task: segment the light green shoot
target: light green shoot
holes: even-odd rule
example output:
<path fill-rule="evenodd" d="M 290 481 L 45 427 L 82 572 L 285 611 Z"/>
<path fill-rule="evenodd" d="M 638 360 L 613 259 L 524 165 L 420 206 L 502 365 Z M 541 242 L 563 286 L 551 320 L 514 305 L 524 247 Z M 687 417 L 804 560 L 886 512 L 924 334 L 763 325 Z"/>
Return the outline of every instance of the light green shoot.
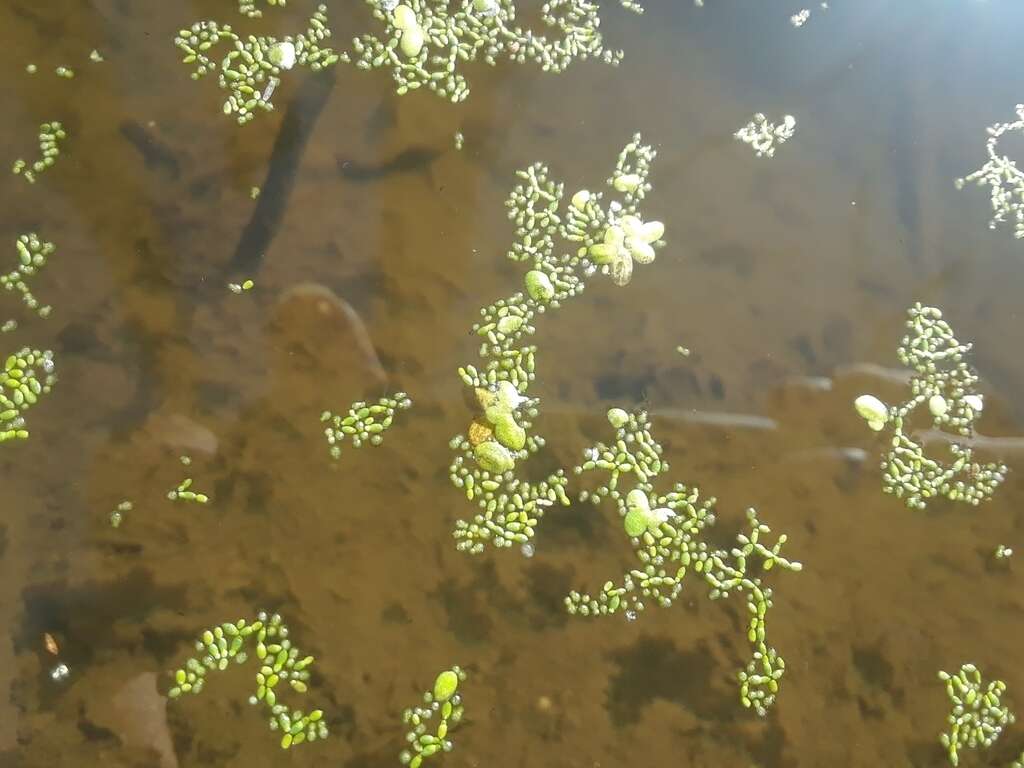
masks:
<path fill-rule="evenodd" d="M 1014 716 L 1000 700 L 1006 689 L 1005 683 L 999 680 L 991 681 L 985 687 L 980 671 L 972 664 L 961 665 L 960 671 L 954 675 L 941 671 L 937 674 L 944 683 L 951 703 L 951 711 L 947 718 L 948 730 L 940 735 L 940 742 L 946 750 L 952 766 L 958 766 L 961 749 L 988 748 L 997 740 L 1005 726 L 1014 722 Z"/>
<path fill-rule="evenodd" d="M 458 520 L 454 533 L 459 550 L 478 554 L 489 544 L 496 547 L 528 547 L 547 508 L 555 504 L 569 505 L 566 473 L 561 469 L 540 480 L 527 480 L 519 465 L 543 449 L 545 439 L 533 431 L 533 420 L 539 415 L 539 400 L 528 395 L 536 374 L 536 346 L 529 343 L 540 317 L 550 318 L 561 305 L 582 293 L 586 281 L 599 273 L 608 276 L 618 287 L 629 284 L 635 264 L 649 265 L 663 244 L 664 224 L 645 219 L 641 207 L 651 187 L 648 178 L 656 152 L 637 135 L 622 150 L 606 181 L 607 193 L 578 190 L 563 206 L 564 184 L 551 178 L 548 168 L 539 163 L 517 172 L 518 182 L 507 201 L 508 215 L 515 226 L 515 240 L 507 255 L 512 261 L 529 263 L 520 290 L 481 309 L 480 318 L 471 328 L 480 342 L 480 366 L 468 363 L 457 371 L 479 407 L 464 433 L 456 434 L 449 443 L 454 455 L 449 471 L 451 482 L 479 507 L 473 518 Z"/>
<path fill-rule="evenodd" d="M 198 655 L 187 660 L 185 665 L 173 673 L 173 684 L 167 695 L 173 700 L 185 694 L 199 694 L 203 689 L 208 671 L 225 671 L 231 662 L 244 665 L 248 658 L 248 649 L 253 647 L 260 666 L 255 676 L 255 693 L 248 699 L 251 705 L 263 705 L 270 714 L 268 722 L 271 730 L 282 732 L 280 744 L 283 749 L 324 738 L 329 734 L 322 710 L 316 709 L 307 714 L 300 710 L 290 710 L 277 699 L 285 681 L 295 693 L 306 693 L 314 656 L 305 656 L 290 641 L 288 628 L 277 614 L 270 616 L 261 611 L 254 622 L 248 623 L 245 619 L 219 625 L 203 632 L 195 645 Z"/>
<path fill-rule="evenodd" d="M 751 661 L 738 673 L 741 703 L 763 716 L 774 702 L 785 667 L 784 659 L 766 641 L 766 615 L 772 604 L 772 589 L 762 585 L 762 576 L 774 568 L 800 572 L 801 563 L 788 560 L 780 554 L 787 535 L 780 535 L 774 544 L 765 542 L 770 530 L 751 508 L 747 512 L 749 532 L 737 534 L 734 548 L 715 549 L 702 533 L 715 523 L 715 498 L 701 499 L 699 490 L 676 483 L 668 494 L 656 493 L 653 481 L 670 467 L 661 457 L 662 448 L 651 435 L 646 413 L 630 414 L 616 407 L 608 411 L 608 421 L 617 432 L 613 444 L 598 443 L 584 452 L 584 463 L 576 468 L 576 473 L 605 472 L 609 478 L 594 491 L 582 491 L 580 498 L 598 504 L 607 498 L 615 504 L 639 565 L 624 575 L 621 585 L 607 580 L 596 596 L 572 591 L 565 600 L 569 614 L 584 616 L 607 616 L 623 611 L 628 619 L 636 619 L 650 601 L 667 608 L 679 595 L 688 572 L 708 586 L 711 600 L 728 597 L 733 593 L 745 593 L 749 617 L 747 639 L 752 649 Z"/>
<path fill-rule="evenodd" d="M 321 415 L 321 422 L 327 424 L 324 430 L 332 459 L 340 459 L 342 443 L 346 438 L 350 439 L 353 447 L 358 448 L 367 443 L 373 446 L 382 445 L 384 432 L 391 426 L 397 411 L 411 409 L 412 401 L 405 392 L 398 392 L 391 396 L 381 397 L 374 405 L 359 401 L 352 404 L 346 416 L 336 415 L 329 411 L 324 411 Z"/>
<path fill-rule="evenodd" d="M 929 500 L 939 497 L 975 506 L 989 499 L 1005 478 L 1007 466 L 995 463 L 981 464 L 974 460 L 970 443 L 975 434 L 974 425 L 984 409 L 984 400 L 977 388 L 978 376 L 965 360 L 973 345 L 958 341 L 939 310 L 918 303 L 908 311 L 907 332 L 897 350 L 900 361 L 911 369 L 910 396 L 905 403 L 890 406 L 871 394 L 860 395 L 853 405 L 872 430 L 880 431 L 888 427 L 891 432 L 889 452 L 883 464 L 883 490 L 902 499 L 909 508 L 924 509 Z M 920 409 L 926 411 L 934 429 L 951 435 L 949 450 L 953 460 L 948 464 L 925 454 L 924 445 L 912 436 L 909 424 L 911 414 Z"/>
<path fill-rule="evenodd" d="M 423 694 L 424 705 L 406 709 L 403 713 L 403 722 L 410 727 L 405 737 L 410 747 L 400 754 L 401 763 L 412 768 L 419 768 L 426 759 L 441 753 L 451 751 L 453 744 L 448 737 L 449 731 L 460 722 L 463 716 L 462 696 L 458 693 L 459 684 L 466 680 L 466 672 L 456 665 L 438 674 L 432 690 Z M 436 716 L 439 720 L 436 725 L 431 724 Z"/>

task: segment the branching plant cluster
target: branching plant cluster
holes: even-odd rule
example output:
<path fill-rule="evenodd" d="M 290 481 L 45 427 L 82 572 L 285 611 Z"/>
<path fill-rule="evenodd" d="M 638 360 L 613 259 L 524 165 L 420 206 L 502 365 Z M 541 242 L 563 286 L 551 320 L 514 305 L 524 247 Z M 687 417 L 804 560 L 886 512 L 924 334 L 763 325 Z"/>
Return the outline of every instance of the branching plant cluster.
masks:
<path fill-rule="evenodd" d="M 664 225 L 657 221 L 643 222 L 640 206 L 650 188 L 647 178 L 656 152 L 637 135 L 622 151 L 610 179 L 611 200 L 601 192 L 577 191 L 563 211 L 564 184 L 553 180 L 547 167 L 539 163 L 517 173 L 520 180 L 507 202 L 509 216 L 516 226 L 516 240 L 508 254 L 513 261 L 530 263 L 521 291 L 484 307 L 472 330 L 480 339 L 480 367 L 470 364 L 458 369 L 477 406 L 477 416 L 449 443 L 455 455 L 449 471 L 452 483 L 480 508 L 472 520 L 458 520 L 454 534 L 460 550 L 479 554 L 488 543 L 500 548 L 529 543 L 546 508 L 555 503 L 568 504 L 566 473 L 560 469 L 539 482 L 528 481 L 516 467 L 544 446 L 544 438 L 532 432 L 532 420 L 538 415 L 539 399 L 527 395 L 536 371 L 536 346 L 528 343 L 537 319 L 581 293 L 586 280 L 598 272 L 611 276 L 616 285 L 626 285 L 632 274 L 634 262 L 648 264 L 663 244 Z"/>
<path fill-rule="evenodd" d="M 541 33 L 518 24 L 516 0 L 367 0 L 371 16 L 381 29 L 354 37 L 351 51 L 337 51 L 325 45 L 330 36 L 326 6 L 321 5 L 311 17 L 305 31 L 279 40 L 269 36 L 240 36 L 228 25 L 207 19 L 180 31 L 174 42 L 184 55 L 183 62 L 195 66 L 194 80 L 217 70 L 219 87 L 229 93 L 223 110 L 244 125 L 259 112 L 273 110 L 272 96 L 284 72 L 297 65 L 317 70 L 340 63 L 351 63 L 361 70 L 390 69 L 399 95 L 424 88 L 456 103 L 468 97 L 471 86 L 461 70 L 464 64 L 481 59 L 494 67 L 501 59 L 517 63 L 533 62 L 546 72 L 562 72 L 575 60 L 597 59 L 608 64 L 619 64 L 624 52 L 606 47 L 601 28 L 601 6 L 593 0 L 548 0 L 540 9 Z M 253 19 L 263 15 L 254 0 L 240 0 L 239 11 Z M 636 0 L 618 0 L 623 7 L 635 13 L 643 13 Z M 213 53 L 223 42 L 226 53 Z M 278 0 L 269 5 L 285 5 Z"/>
<path fill-rule="evenodd" d="M 897 350 L 899 360 L 911 370 L 909 398 L 902 404 L 889 406 L 873 395 L 862 395 L 855 400 L 855 408 L 873 430 L 878 431 L 888 428 L 891 432 L 891 447 L 882 465 L 884 490 L 904 500 L 908 507 L 924 509 L 930 499 L 940 497 L 975 505 L 989 498 L 1005 478 L 1007 467 L 1001 464 L 975 462 L 970 442 L 975 434 L 975 422 L 983 411 L 984 399 L 977 389 L 978 375 L 965 360 L 973 345 L 958 341 L 939 310 L 918 304 L 908 310 L 907 331 Z M 925 454 L 924 446 L 910 432 L 910 418 L 917 409 L 926 410 L 934 428 L 953 434 L 949 449 L 952 460 L 948 463 Z"/>
<path fill-rule="evenodd" d="M 708 544 L 703 533 L 715 523 L 715 498 L 702 498 L 699 489 L 676 483 L 668 493 L 658 493 L 653 480 L 669 471 L 669 465 L 661 457 L 662 449 L 651 434 L 646 412 L 631 414 L 615 407 L 608 412 L 608 420 L 616 432 L 612 444 L 597 443 L 584 452 L 584 460 L 575 473 L 606 472 L 607 480 L 593 491 L 582 491 L 581 500 L 598 504 L 607 499 L 615 505 L 638 562 L 617 584 L 609 579 L 596 595 L 572 591 L 565 600 L 569 613 L 585 616 L 608 616 L 622 611 L 634 619 L 650 602 L 666 608 L 679 596 L 688 571 L 708 586 L 710 599 L 728 598 L 733 593 L 744 593 L 749 615 L 747 638 L 753 651 L 749 663 L 738 674 L 741 702 L 763 716 L 774 702 L 785 667 L 785 661 L 766 640 L 766 615 L 772 604 L 772 589 L 762 584 L 762 575 L 776 567 L 800 572 L 802 564 L 782 557 L 781 550 L 788 537 L 781 534 L 773 544 L 765 540 L 770 531 L 753 509 L 747 510 L 749 532 L 737 534 L 735 547 L 717 550 Z"/>

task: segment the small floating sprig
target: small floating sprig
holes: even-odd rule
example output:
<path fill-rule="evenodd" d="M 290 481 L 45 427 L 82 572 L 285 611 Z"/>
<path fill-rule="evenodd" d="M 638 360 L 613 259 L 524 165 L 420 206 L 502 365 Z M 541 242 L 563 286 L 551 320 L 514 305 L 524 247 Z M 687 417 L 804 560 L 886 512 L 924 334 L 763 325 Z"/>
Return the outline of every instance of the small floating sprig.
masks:
<path fill-rule="evenodd" d="M 680 593 L 688 569 L 709 586 L 711 599 L 727 598 L 733 592 L 745 592 L 750 619 L 746 636 L 753 650 L 750 662 L 738 673 L 741 703 L 763 717 L 774 702 L 785 667 L 784 659 L 766 641 L 766 613 L 772 605 L 772 589 L 762 585 L 761 575 L 775 567 L 800 572 L 801 563 L 788 560 L 780 554 L 787 535 L 780 535 L 773 545 L 762 541 L 771 529 L 760 521 L 754 509 L 747 509 L 749 532 L 738 534 L 733 549 L 712 549 L 700 534 L 715 523 L 714 498 L 701 499 L 699 489 L 677 483 L 669 493 L 657 494 L 652 480 L 668 471 L 670 465 L 661 458 L 662 448 L 651 435 L 646 412 L 631 414 L 617 407 L 608 411 L 608 421 L 616 430 L 615 440 L 610 446 L 600 442 L 585 451 L 583 463 L 575 469 L 577 474 L 595 471 L 608 473 L 608 480 L 593 492 L 583 491 L 580 498 L 598 504 L 605 499 L 613 500 L 640 565 L 626 573 L 620 586 L 608 580 L 596 596 L 573 591 L 564 599 L 570 615 L 605 616 L 625 611 L 628 618 L 636 618 L 648 600 L 668 608 Z"/>
<path fill-rule="evenodd" d="M 989 498 L 1003 481 L 1008 470 L 1005 465 L 993 463 L 981 464 L 973 460 L 973 452 L 968 443 L 952 442 L 949 448 L 954 461 L 948 465 L 925 455 L 923 446 L 909 436 L 907 422 L 912 413 L 921 406 L 926 407 L 935 429 L 951 431 L 970 440 L 974 435 L 974 423 L 983 411 L 984 401 L 977 389 L 978 376 L 965 359 L 973 344 L 958 342 L 940 310 L 918 304 L 908 310 L 908 330 L 897 350 L 900 361 L 911 369 L 910 398 L 901 405 L 888 406 L 872 394 L 861 395 L 854 401 L 855 408 L 874 432 L 890 427 L 892 433 L 891 448 L 883 463 L 883 490 L 903 499 L 909 508 L 925 508 L 929 499 L 940 497 L 975 505 Z"/>
<path fill-rule="evenodd" d="M 132 511 L 133 507 L 133 502 L 126 500 L 119 503 L 115 509 L 110 513 L 109 517 L 110 525 L 115 529 L 119 527 L 123 521 L 125 513 Z"/>
<path fill-rule="evenodd" d="M 400 96 L 424 86 L 453 102 L 465 100 L 470 90 L 468 81 L 458 69 L 462 63 L 482 59 L 492 67 L 500 57 L 519 63 L 534 61 L 546 72 L 562 72 L 576 59 L 597 58 L 608 64 L 618 64 L 623 52 L 606 48 L 600 28 L 600 6 L 591 0 L 549 0 L 541 8 L 541 22 L 558 36 L 552 38 L 517 25 L 515 0 L 409 0 L 400 4 L 395 0 L 367 0 L 374 18 L 385 26 L 379 35 L 366 34 L 353 40 L 355 65 L 361 69 L 386 68 L 391 70 Z M 622 7 L 637 13 L 643 11 L 636 0 L 620 0 Z"/>
<path fill-rule="evenodd" d="M 55 244 L 41 240 L 36 233 L 22 234 L 15 242 L 19 262 L 16 268 L 7 274 L 0 275 L 0 287 L 8 291 L 18 291 L 21 295 L 24 303 L 44 319 L 49 316 L 52 308 L 48 305 L 40 306 L 38 301 L 29 288 L 26 281 L 37 273 L 46 263 L 48 258 L 55 250 Z M 5 324 L 4 329 L 14 330 Z M 17 327 L 15 322 L 12 327 Z"/>
<path fill-rule="evenodd" d="M 255 287 L 254 281 L 250 279 L 246 279 L 241 283 L 228 283 L 227 287 L 232 293 L 239 294 L 249 291 Z"/>
<path fill-rule="evenodd" d="M 21 175 L 30 183 L 35 183 L 37 175 L 41 173 L 53 165 L 56 158 L 60 153 L 58 143 L 66 138 L 66 133 L 59 121 L 43 123 L 40 127 L 38 138 L 40 150 L 40 158 L 32 163 L 30 167 L 27 161 L 18 158 L 13 165 L 12 172 L 16 175 Z"/>
<path fill-rule="evenodd" d="M 776 124 L 771 123 L 763 113 L 756 113 L 750 122 L 736 132 L 733 137 L 753 147 L 757 157 L 773 157 L 776 149 L 792 137 L 795 133 L 796 119 L 791 115 L 785 115 L 780 123 Z"/>
<path fill-rule="evenodd" d="M 533 263 L 523 278 L 523 289 L 480 310 L 481 318 L 471 329 L 480 339 L 481 368 L 468 364 L 457 371 L 466 386 L 472 390 L 479 411 L 466 430 L 449 441 L 455 455 L 448 471 L 453 484 L 481 509 L 471 520 L 457 520 L 454 535 L 459 550 L 479 554 L 489 542 L 497 547 L 528 546 L 547 507 L 557 503 L 568 505 L 566 474 L 561 469 L 540 481 L 528 481 L 516 475 L 517 464 L 543 449 L 544 438 L 532 433 L 532 421 L 539 414 L 539 400 L 526 394 L 536 372 L 536 346 L 522 343 L 535 332 L 534 320 L 582 292 L 585 281 L 599 271 L 621 287 L 630 281 L 634 263 L 649 264 L 663 243 L 664 225 L 657 221 L 644 221 L 639 207 L 651 187 L 647 180 L 656 152 L 637 135 L 625 146 L 607 183 L 615 199 L 604 202 L 604 192 L 576 191 L 563 214 L 560 210 L 565 185 L 550 178 L 548 168 L 539 163 L 517 173 L 520 180 L 506 203 L 517 237 L 507 255 L 513 261 Z M 564 250 L 556 255 L 556 238 Z"/>
<path fill-rule="evenodd" d="M 957 190 L 972 182 L 979 186 L 989 186 L 992 215 L 988 225 L 990 229 L 994 229 L 1011 217 L 1013 221 L 1015 239 L 1024 238 L 1024 174 L 1010 157 L 998 152 L 999 140 L 1008 133 L 1024 132 L 1024 104 L 1016 104 L 1017 120 L 992 125 L 987 128 L 986 152 L 989 158 L 980 168 L 965 177 L 956 179 L 955 184 Z"/>
<path fill-rule="evenodd" d="M 990 681 L 984 688 L 980 671 L 972 664 L 962 664 L 960 671 L 954 675 L 941 671 L 937 674 L 944 683 L 951 703 L 951 711 L 947 718 L 949 729 L 940 735 L 940 742 L 946 750 L 952 766 L 958 766 L 961 749 L 988 748 L 997 740 L 1005 726 L 1014 722 L 1015 718 L 1007 706 L 1000 702 L 1007 685 L 1001 680 Z"/>
<path fill-rule="evenodd" d="M 466 673 L 457 665 L 438 674 L 432 690 L 423 694 L 424 706 L 416 706 L 403 711 L 403 721 L 410 729 L 405 736 L 410 748 L 400 754 L 401 763 L 412 768 L 419 768 L 424 760 L 436 754 L 451 751 L 453 744 L 447 737 L 450 730 L 461 721 L 464 711 L 460 695 L 457 691 L 459 684 L 466 679 Z M 435 715 L 440 719 L 432 733 L 427 732 Z"/>
<path fill-rule="evenodd" d="M 50 392 L 57 379 L 54 373 L 53 353 L 49 350 L 45 351 L 34 350 L 27 347 L 5 359 L 4 370 L 0 373 L 0 443 L 15 439 L 27 439 L 30 435 L 25 422 L 25 413 L 37 402 L 39 397 Z"/>
<path fill-rule="evenodd" d="M 245 619 L 219 625 L 203 632 L 195 645 L 198 655 L 187 660 L 184 666 L 173 673 L 174 683 L 167 695 L 173 699 L 185 694 L 199 694 L 203 689 L 208 671 L 227 669 L 232 660 L 237 664 L 246 663 L 248 656 L 246 649 L 255 641 L 255 654 L 261 666 L 255 677 L 256 691 L 249 699 L 251 705 L 263 704 L 270 713 L 269 726 L 271 731 L 282 731 L 281 748 L 287 749 L 305 742 L 327 737 L 328 733 L 322 710 L 317 709 L 307 714 L 300 710 L 290 710 L 277 700 L 278 685 L 285 680 L 294 692 L 306 693 L 314 656 L 305 656 L 290 642 L 288 628 L 277 613 L 269 617 L 261 611 L 254 622 L 248 623 Z"/>
<path fill-rule="evenodd" d="M 341 443 L 349 436 L 354 447 L 359 448 L 366 442 L 373 446 L 380 446 L 383 441 L 383 434 L 391 425 L 397 410 L 408 410 L 412 405 L 412 400 L 403 392 L 398 392 L 391 396 L 382 397 L 374 405 L 361 401 L 353 403 L 345 417 L 325 411 L 321 414 L 321 422 L 329 424 L 324 430 L 332 458 L 337 459 L 341 456 Z"/>
<path fill-rule="evenodd" d="M 335 53 L 330 47 L 321 47 L 321 43 L 330 37 L 331 31 L 327 25 L 327 7 L 321 4 L 309 20 L 307 29 L 296 36 L 286 36 L 281 40 L 268 36 L 249 36 L 243 40 L 229 25 L 221 25 L 213 21 L 202 21 L 180 31 L 174 43 L 185 54 L 182 63 L 196 65 L 191 78 L 196 79 L 218 69 L 218 86 L 230 94 L 222 107 L 225 115 L 234 115 L 240 125 L 252 120 L 258 111 L 273 110 L 272 96 L 280 82 L 282 72 L 290 70 L 296 65 L 308 67 L 315 72 L 347 59 L 347 55 Z M 225 41 L 231 49 L 217 65 L 208 55 L 213 48 Z"/>
<path fill-rule="evenodd" d="M 185 479 L 174 489 L 168 492 L 167 498 L 173 501 L 178 500 L 203 504 L 207 504 L 210 500 L 208 494 L 192 491 L 193 479 L 190 477 Z M 191 459 L 184 455 L 181 459 L 182 464 L 187 466 L 191 464 Z"/>

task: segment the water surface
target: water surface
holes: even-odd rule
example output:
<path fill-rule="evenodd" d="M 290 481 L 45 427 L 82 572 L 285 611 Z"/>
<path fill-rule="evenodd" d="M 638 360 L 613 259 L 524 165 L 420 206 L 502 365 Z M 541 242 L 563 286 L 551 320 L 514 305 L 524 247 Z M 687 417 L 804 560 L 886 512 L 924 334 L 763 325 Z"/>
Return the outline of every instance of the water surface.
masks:
<path fill-rule="evenodd" d="M 0 644 L 0 753 L 6 764 L 30 766 L 392 766 L 403 743 L 399 715 L 447 664 L 468 667 L 467 719 L 444 766 L 941 766 L 946 697 L 935 673 L 971 661 L 1009 685 L 1008 702 L 1024 704 L 1019 638 L 1024 628 L 1020 567 L 993 568 L 990 554 L 1000 542 L 1023 551 L 1021 451 L 1003 457 L 1015 471 L 992 502 L 976 510 L 938 503 L 919 513 L 882 494 L 877 462 L 885 441 L 870 435 L 849 405 L 865 389 L 895 400 L 902 388 L 850 368 L 862 362 L 894 367 L 906 308 L 917 300 L 941 307 L 961 339 L 973 340 L 986 400 L 983 434 L 1015 437 L 1024 431 L 1021 299 L 1024 253 L 1007 229 L 989 232 L 987 189 L 956 191 L 952 183 L 984 162 L 984 126 L 1012 118 L 1024 56 L 1018 37 L 1024 13 L 1011 2 L 834 2 L 796 30 L 787 21 L 798 6 L 726 0 L 655 2 L 638 18 L 609 2 L 604 32 L 627 51 L 621 67 L 584 62 L 555 77 L 528 66 L 470 66 L 471 97 L 456 107 L 429 94 L 394 97 L 387 72 L 295 73 L 274 96 L 278 109 L 242 128 L 221 115 L 214 81 L 191 82 L 171 42 L 178 29 L 206 17 L 282 36 L 311 10 L 298 0 L 254 23 L 237 18 L 233 2 L 48 4 L 11 0 L 0 9 L 4 157 L 28 156 L 40 121 L 61 119 L 71 135 L 56 166 L 31 187 L 11 175 L 2 182 L 4 242 L 33 229 L 59 247 L 33 289 L 56 309 L 48 321 L 26 319 L 3 343 L 55 349 L 61 383 L 30 415 L 31 440 L 0 450 L 0 611 L 9 641 Z M 677 479 L 719 498 L 715 543 L 726 544 L 755 504 L 805 571 L 777 575 L 769 630 L 788 667 L 778 704 L 763 721 L 740 707 L 733 677 L 747 657 L 743 601 L 710 603 L 696 581 L 670 610 L 648 610 L 639 621 L 568 619 L 561 599 L 570 588 L 596 588 L 632 563 L 613 510 L 581 505 L 552 511 L 540 527 L 532 560 L 513 551 L 470 558 L 455 551 L 450 528 L 473 509 L 447 481 L 448 442 L 471 418 L 456 369 L 477 355 L 468 331 L 480 307 L 517 289 L 523 270 L 503 258 L 513 235 L 503 207 L 516 170 L 540 159 L 571 189 L 602 184 L 623 144 L 638 130 L 660 150 L 645 211 L 667 222 L 669 246 L 624 289 L 595 278 L 583 296 L 539 323 L 538 430 L 549 438 L 548 464 L 572 467 L 584 447 L 607 435 L 602 415 L 609 406 L 648 407 Z M 282 754 L 248 697 L 251 669 L 213 678 L 202 695 L 162 707 L 157 696 L 201 629 L 263 609 L 282 611 L 298 644 L 319 659 L 305 707 L 323 706 L 333 732 L 329 740 Z M 328 458 L 317 416 L 401 388 L 415 398 L 380 447 Z M 757 111 L 797 116 L 797 135 L 768 161 L 730 137 Z M 293 289 L 315 283 L 344 299 L 365 323 L 380 367 L 367 356 L 348 316 Z M 360 3 L 331 3 L 332 27 L 342 40 L 368 23 Z M 214 498 L 208 507 L 170 503 L 164 495 L 188 473 Z M 1024 729 L 1012 726 L 989 755 L 971 764 L 1006 765 L 1024 748 Z M 57 637 L 71 677 L 54 685 L 42 633 Z M 756 415 L 772 429 L 694 419 L 694 413 Z M 125 497 L 136 506 L 116 531 L 106 516 Z M 248 276 L 255 291 L 238 297 L 223 286 Z M 72 82 L 51 75 L 59 63 L 79 71 Z M 809 385 L 806 377 L 829 377 L 831 389 Z"/>

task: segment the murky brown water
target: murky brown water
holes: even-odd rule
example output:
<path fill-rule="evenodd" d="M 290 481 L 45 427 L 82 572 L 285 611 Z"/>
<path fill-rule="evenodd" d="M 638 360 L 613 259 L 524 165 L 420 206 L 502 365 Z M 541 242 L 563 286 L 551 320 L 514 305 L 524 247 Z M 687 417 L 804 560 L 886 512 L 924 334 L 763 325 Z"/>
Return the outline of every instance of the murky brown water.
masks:
<path fill-rule="evenodd" d="M 61 119 L 71 135 L 56 166 L 31 188 L 11 175 L 3 181 L 3 243 L 34 229 L 59 248 L 33 288 L 55 311 L 0 339 L 8 352 L 27 344 L 55 350 L 61 383 L 31 414 L 32 439 L 0 449 L 0 615 L 10 641 L 0 643 L 0 762 L 26 766 L 393 766 L 402 745 L 401 713 L 448 663 L 468 667 L 467 715 L 444 766 L 942 766 L 938 737 L 948 706 L 935 672 L 971 661 L 1008 684 L 1007 701 L 1023 708 L 1021 565 L 993 568 L 990 553 L 1000 543 L 1023 550 L 1024 450 L 1002 457 L 1016 469 L 992 503 L 974 511 L 942 503 L 914 513 L 881 492 L 876 457 L 882 449 L 849 406 L 862 390 L 896 398 L 899 386 L 847 370 L 858 362 L 894 367 L 906 307 L 918 300 L 942 307 L 960 338 L 973 340 L 987 398 L 982 432 L 1011 437 L 1024 430 L 1021 296 L 1024 256 L 1008 230 L 988 232 L 986 190 L 955 191 L 952 181 L 983 162 L 984 126 L 1011 117 L 1024 56 L 1018 37 L 1024 14 L 1009 2 L 842 2 L 795 30 L 787 19 L 799 7 L 728 0 L 654 2 L 639 19 L 609 3 L 605 33 L 628 52 L 619 69 L 585 62 L 556 77 L 527 66 L 469 67 L 473 94 L 458 107 L 426 94 L 394 98 L 388 73 L 295 74 L 277 92 L 278 111 L 241 128 L 221 115 L 214 81 L 190 82 L 171 42 L 178 29 L 204 17 L 237 21 L 233 2 L 41 4 L 12 0 L 0 7 L 3 157 L 28 156 L 40 121 Z M 470 417 L 455 368 L 476 356 L 468 330 L 480 306 L 517 289 L 522 269 L 503 258 L 513 236 L 502 205 L 518 169 L 541 159 L 571 188 L 600 185 L 634 130 L 660 149 L 646 210 L 667 222 L 669 246 L 623 290 L 602 279 L 539 327 L 538 430 L 549 438 L 549 461 L 570 467 L 595 438 L 605 438 L 604 409 L 646 403 L 677 478 L 719 497 L 718 541 L 732 536 L 753 504 L 806 569 L 776 576 L 770 629 L 789 669 L 776 707 L 763 722 L 739 706 L 733 675 L 747 658 L 743 601 L 710 603 L 698 582 L 669 610 L 648 610 L 638 622 L 569 620 L 560 601 L 569 588 L 595 588 L 632 562 L 614 512 L 581 505 L 551 511 L 540 527 L 532 560 L 514 550 L 471 558 L 454 551 L 451 526 L 473 510 L 447 480 L 448 440 Z M 333 731 L 329 740 L 282 754 L 248 697 L 249 670 L 213 678 L 201 696 L 163 706 L 158 696 L 205 626 L 279 609 L 300 646 L 319 659 L 305 706 L 323 706 Z M 332 464 L 316 417 L 399 388 L 415 398 L 378 449 L 350 450 Z M 771 160 L 758 160 L 730 135 L 756 111 L 797 115 L 797 136 Z M 299 283 L 321 283 L 349 302 L 367 326 L 387 381 L 374 373 L 344 317 L 282 294 Z M 275 144 L 301 154 L 292 188 L 265 180 Z M 282 35 L 310 10 L 295 0 L 250 26 Z M 366 23 L 361 3 L 332 3 L 332 27 L 343 40 Z M 169 502 L 164 494 L 187 474 L 215 499 L 208 507 Z M 1024 746 L 1024 727 L 1012 727 L 978 765 L 1006 765 Z M 773 420 L 773 429 L 694 423 L 693 412 L 747 414 Z M 55 634 L 72 675 L 62 685 L 51 682 L 42 632 Z M 250 186 L 264 185 L 263 217 L 251 228 Z M 117 531 L 108 512 L 125 497 L 136 504 Z M 252 276 L 255 291 L 236 297 L 223 284 Z M 806 386 L 807 376 L 833 377 L 831 391 Z M 866 461 L 843 459 L 837 448 L 866 449 Z M 72 82 L 51 75 L 58 63 L 76 67 Z"/>

